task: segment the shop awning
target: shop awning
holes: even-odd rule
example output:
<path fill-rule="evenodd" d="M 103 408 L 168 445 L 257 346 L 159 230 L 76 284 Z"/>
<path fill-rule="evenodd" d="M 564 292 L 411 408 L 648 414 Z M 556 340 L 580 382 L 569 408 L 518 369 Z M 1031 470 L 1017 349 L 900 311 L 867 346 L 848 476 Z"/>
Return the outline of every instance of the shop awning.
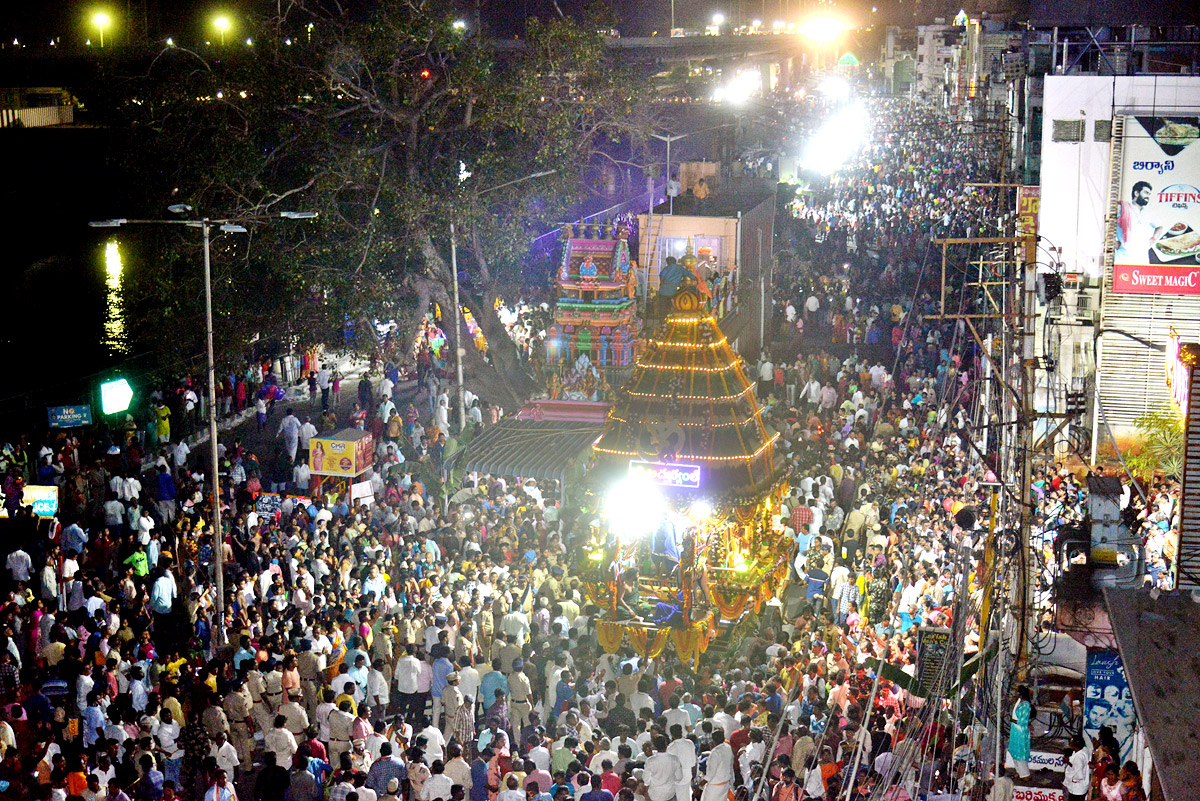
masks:
<path fill-rule="evenodd" d="M 1155 600 L 1148 591 L 1105 588 L 1104 597 L 1141 728 L 1146 738 L 1167 801 L 1188 801 L 1195 799 L 1200 785 L 1200 661 L 1200 606 L 1187 594 L 1163 593 Z"/>
<path fill-rule="evenodd" d="M 454 467 L 496 475 L 564 481 L 571 464 L 589 458 L 591 446 L 600 436 L 604 426 L 571 422 L 510 419 L 486 428 L 463 450 L 453 456 Z"/>

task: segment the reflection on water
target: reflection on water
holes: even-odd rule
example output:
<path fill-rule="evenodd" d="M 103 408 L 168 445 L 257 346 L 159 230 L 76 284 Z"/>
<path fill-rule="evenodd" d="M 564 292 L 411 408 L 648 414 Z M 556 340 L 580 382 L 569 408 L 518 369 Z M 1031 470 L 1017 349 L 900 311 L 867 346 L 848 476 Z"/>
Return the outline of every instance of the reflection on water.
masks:
<path fill-rule="evenodd" d="M 122 259 L 118 242 L 110 239 L 105 246 L 106 305 L 105 338 L 104 344 L 113 354 L 128 354 L 123 283 L 123 270 Z"/>

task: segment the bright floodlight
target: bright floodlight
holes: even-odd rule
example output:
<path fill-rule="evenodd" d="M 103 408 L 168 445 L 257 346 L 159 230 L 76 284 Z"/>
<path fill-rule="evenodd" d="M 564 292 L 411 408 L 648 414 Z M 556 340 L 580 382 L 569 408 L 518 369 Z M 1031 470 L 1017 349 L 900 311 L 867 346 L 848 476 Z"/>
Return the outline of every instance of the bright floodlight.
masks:
<path fill-rule="evenodd" d="M 452 29 L 460 31 L 467 29 L 467 24 L 465 20 L 458 19 L 460 20 L 455 20 L 452 24 Z"/>
<path fill-rule="evenodd" d="M 101 407 L 104 414 L 109 415 L 123 412 L 128 409 L 133 396 L 133 390 L 125 378 L 120 378 L 100 384 Z"/>
<path fill-rule="evenodd" d="M 213 25 L 218 31 L 225 32 L 229 30 L 231 24 L 229 19 L 224 16 L 219 16 L 213 20 Z"/>
<path fill-rule="evenodd" d="M 859 152 L 868 140 L 870 121 L 865 105 L 860 100 L 839 109 L 814 134 L 809 141 L 803 159 L 803 169 L 824 175 L 828 175 L 839 169 Z"/>
<path fill-rule="evenodd" d="M 724 24 L 726 20 L 726 16 L 722 13 L 718 12 L 713 14 L 712 20 L 712 24 L 716 26 L 720 26 Z"/>
<path fill-rule="evenodd" d="M 761 76 L 755 71 L 748 70 L 737 73 L 725 84 L 717 87 L 714 92 L 713 97 L 714 102 L 725 102 L 739 106 L 744 104 L 757 92 L 761 89 Z"/>
<path fill-rule="evenodd" d="M 831 18 L 816 18 L 808 20 L 804 25 L 803 32 L 808 38 L 817 43 L 830 43 L 839 37 L 845 29 L 844 25 L 838 20 Z"/>
<path fill-rule="evenodd" d="M 667 508 L 665 499 L 657 487 L 647 482 L 627 479 L 612 487 L 605 500 L 605 509 L 611 527 L 621 542 L 630 543 L 646 535 L 657 526 Z"/>
<path fill-rule="evenodd" d="M 756 28 L 762 26 L 762 20 L 757 18 L 752 20 L 751 26 Z"/>
<path fill-rule="evenodd" d="M 829 99 L 841 103 L 849 102 L 850 97 L 851 87 L 848 81 L 840 76 L 832 75 L 824 78 L 818 86 L 818 90 Z"/>
<path fill-rule="evenodd" d="M 707 500 L 700 499 L 691 504 L 689 511 L 689 515 L 695 522 L 700 522 L 710 517 L 714 511 L 712 505 Z"/>
<path fill-rule="evenodd" d="M 104 39 L 105 29 L 111 25 L 111 19 L 107 13 L 103 12 L 98 12 L 93 16 L 92 21 L 99 31 L 100 47 L 104 48 Z M 14 39 L 14 45 L 17 45 L 17 40 Z"/>

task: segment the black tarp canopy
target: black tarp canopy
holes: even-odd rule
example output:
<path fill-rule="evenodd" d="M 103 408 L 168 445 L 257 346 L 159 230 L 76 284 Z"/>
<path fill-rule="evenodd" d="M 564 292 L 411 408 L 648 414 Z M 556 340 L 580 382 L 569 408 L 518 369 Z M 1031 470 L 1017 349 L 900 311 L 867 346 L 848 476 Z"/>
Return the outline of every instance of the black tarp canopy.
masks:
<path fill-rule="evenodd" d="M 603 425 L 576 422 L 511 419 L 500 422 L 485 429 L 464 449 L 455 453 L 452 458 L 454 467 L 502 476 L 556 480 L 563 483 L 572 465 L 590 458 L 591 447 L 603 430 Z"/>

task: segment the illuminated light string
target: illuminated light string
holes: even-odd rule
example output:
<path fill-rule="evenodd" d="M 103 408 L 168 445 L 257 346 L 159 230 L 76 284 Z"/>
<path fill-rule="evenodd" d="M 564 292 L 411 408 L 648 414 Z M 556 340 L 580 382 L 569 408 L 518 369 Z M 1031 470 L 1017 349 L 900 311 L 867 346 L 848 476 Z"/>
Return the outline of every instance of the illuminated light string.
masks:
<path fill-rule="evenodd" d="M 656 347 L 667 348 L 696 349 L 711 348 L 718 347 L 727 343 L 727 338 L 722 337 L 720 340 L 709 343 L 681 343 L 659 340 L 649 340 L 649 344 Z"/>
<path fill-rule="evenodd" d="M 740 422 L 704 422 L 700 423 L 684 422 L 681 421 L 677 423 L 683 427 L 706 428 L 718 428 L 739 426 L 743 426 L 755 420 L 755 413 L 752 414 Z M 629 425 L 631 424 L 629 420 L 617 416 L 610 411 L 609 419 Z M 766 407 L 760 407 L 756 411 L 760 414 Z"/>
<path fill-rule="evenodd" d="M 779 438 L 780 434 L 776 433 L 753 453 L 748 455 L 722 456 L 710 456 L 677 454 L 677 458 L 684 460 L 691 460 L 711 462 L 722 462 L 751 461 L 759 456 Z M 639 453 L 608 449 L 595 444 L 594 451 L 609 455 L 629 457 L 639 457 Z"/>
<path fill-rule="evenodd" d="M 711 373 L 722 372 L 739 367 L 736 363 L 713 367 L 703 367 L 688 365 L 650 364 L 636 361 L 635 366 L 639 368 L 648 369 L 670 370 Z"/>
<path fill-rule="evenodd" d="M 679 400 L 701 400 L 714 402 L 731 401 L 742 397 L 753 388 L 753 385 L 748 385 L 741 392 L 726 396 L 690 395 L 661 395 L 650 393 L 642 393 L 631 390 L 626 390 L 631 396 L 657 399 L 666 401 Z"/>

